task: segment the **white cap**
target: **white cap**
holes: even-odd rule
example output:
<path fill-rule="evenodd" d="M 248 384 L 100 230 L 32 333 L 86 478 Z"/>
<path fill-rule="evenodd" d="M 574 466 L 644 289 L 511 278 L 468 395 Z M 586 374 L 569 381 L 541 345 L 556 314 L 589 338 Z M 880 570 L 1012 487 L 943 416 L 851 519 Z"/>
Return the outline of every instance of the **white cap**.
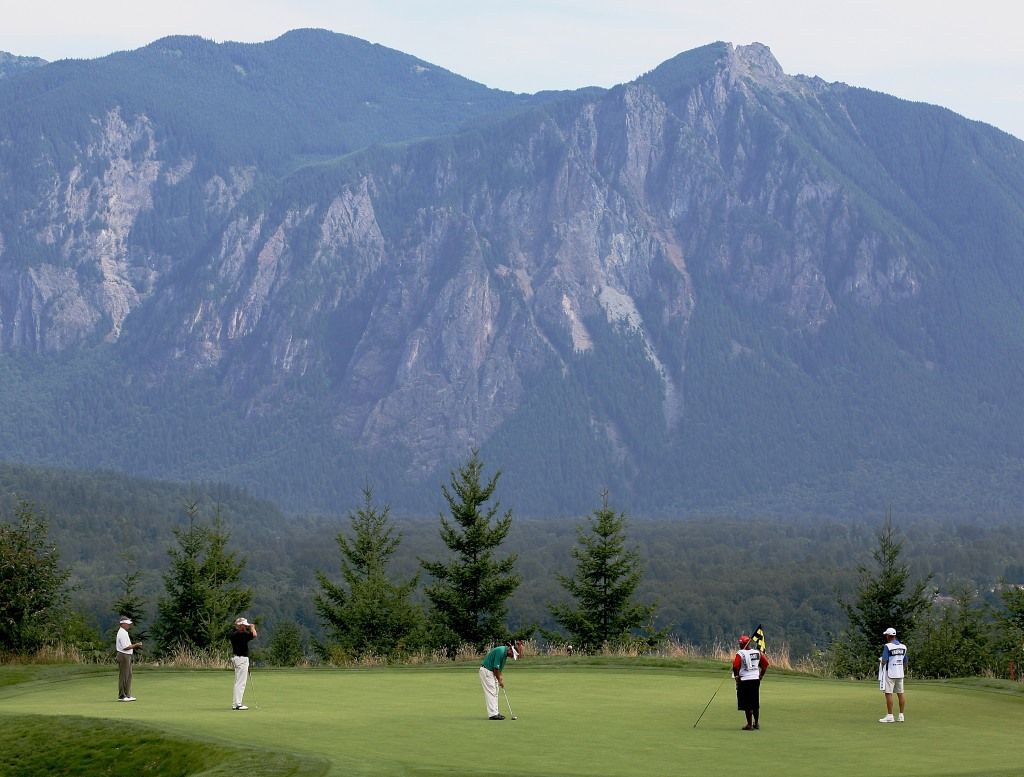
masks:
<path fill-rule="evenodd" d="M 896 632 L 895 628 L 891 627 L 888 627 L 883 633 L 883 635 L 888 636 L 895 636 L 897 632 Z"/>
<path fill-rule="evenodd" d="M 130 618 L 126 616 L 122 616 L 119 622 L 120 624 L 124 624 L 131 625 L 133 622 Z"/>
<path fill-rule="evenodd" d="M 246 626 L 251 625 L 245 617 L 240 617 L 235 620 L 235 625 Z"/>

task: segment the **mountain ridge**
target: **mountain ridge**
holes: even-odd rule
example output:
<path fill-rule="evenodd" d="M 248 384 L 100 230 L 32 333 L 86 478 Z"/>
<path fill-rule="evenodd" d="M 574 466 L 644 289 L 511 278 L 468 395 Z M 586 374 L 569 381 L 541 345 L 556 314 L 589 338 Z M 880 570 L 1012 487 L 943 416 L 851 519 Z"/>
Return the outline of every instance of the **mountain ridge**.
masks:
<path fill-rule="evenodd" d="M 38 57 L 18 56 L 8 52 L 0 51 L 0 80 L 12 77 L 33 68 L 42 66 L 48 64 L 46 60 Z"/>
<path fill-rule="evenodd" d="M 0 127 L 0 179 L 19 180 L 37 196 L 0 198 L 0 389 L 25 398 L 9 416 L 0 451 L 100 457 L 102 466 L 155 468 L 137 474 L 226 479 L 276 499 L 324 509 L 366 479 L 397 480 L 395 505 L 415 511 L 423 490 L 477 446 L 504 471 L 512 495 L 528 512 L 585 512 L 604 487 L 648 514 L 744 509 L 854 512 L 880 506 L 902 483 L 906 510 L 940 509 L 957 487 L 978 505 L 993 474 L 1004 493 L 1021 494 L 1015 404 L 1024 379 L 1005 357 L 1017 352 L 1024 286 L 1018 259 L 1024 246 L 1024 168 L 1020 140 L 944 111 L 813 78 L 786 75 L 766 46 L 717 43 L 678 56 L 631 82 L 608 89 L 516 97 L 448 78 L 452 91 L 417 91 L 445 111 L 466 88 L 495 102 L 360 146 L 359 133 L 337 136 L 328 160 L 304 140 L 334 125 L 314 112 L 309 126 L 252 140 L 252 148 L 282 142 L 269 163 L 169 132 L 153 114 L 103 104 L 83 140 L 56 143 L 75 164 L 44 155 L 55 176 L 36 179 L 2 148 L 23 129 L 9 120 Z M 199 48 L 244 92 L 275 47 L 172 38 L 146 46 L 147 57 Z M 76 423 L 95 431 L 94 442 L 68 430 L 49 440 L 45 415 L 29 398 L 41 379 L 58 398 L 83 389 L 119 397 L 130 421 L 96 400 Z M 410 58 L 321 31 L 298 31 L 271 43 L 315 54 L 318 42 L 386 58 L 402 76 L 378 81 L 382 101 L 405 117 Z M 172 429 L 179 412 L 197 420 L 195 429 Z M 160 450 L 158 440 L 176 440 L 185 450 Z M 884 485 L 857 495 L 865 478 Z"/>

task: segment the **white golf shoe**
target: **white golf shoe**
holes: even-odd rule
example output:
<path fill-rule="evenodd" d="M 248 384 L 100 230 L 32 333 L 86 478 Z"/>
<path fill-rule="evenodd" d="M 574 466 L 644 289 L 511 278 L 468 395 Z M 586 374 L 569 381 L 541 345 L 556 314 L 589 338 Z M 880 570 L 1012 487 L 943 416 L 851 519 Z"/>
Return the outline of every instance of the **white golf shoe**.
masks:
<path fill-rule="evenodd" d="M 893 715 L 889 714 L 879 720 L 880 723 L 892 723 L 896 722 Z"/>
<path fill-rule="evenodd" d="M 905 722 L 905 718 L 903 712 L 898 715 L 897 721 L 900 722 Z"/>

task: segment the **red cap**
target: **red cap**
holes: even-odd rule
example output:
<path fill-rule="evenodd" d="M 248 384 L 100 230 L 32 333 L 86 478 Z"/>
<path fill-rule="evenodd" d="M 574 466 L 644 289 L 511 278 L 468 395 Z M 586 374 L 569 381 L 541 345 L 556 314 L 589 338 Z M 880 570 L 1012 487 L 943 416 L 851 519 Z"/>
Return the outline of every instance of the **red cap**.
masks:
<path fill-rule="evenodd" d="M 739 637 L 739 643 L 742 647 L 743 646 L 750 642 L 750 637 L 744 634 Z"/>

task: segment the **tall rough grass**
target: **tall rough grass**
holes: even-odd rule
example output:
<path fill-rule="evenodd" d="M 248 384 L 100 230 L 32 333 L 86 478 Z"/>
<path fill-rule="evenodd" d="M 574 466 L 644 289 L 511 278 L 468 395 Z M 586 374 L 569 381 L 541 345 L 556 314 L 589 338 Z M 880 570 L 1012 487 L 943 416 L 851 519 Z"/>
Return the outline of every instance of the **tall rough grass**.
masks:
<path fill-rule="evenodd" d="M 109 650 L 100 650 L 84 649 L 61 643 L 50 645 L 44 645 L 31 654 L 24 654 L 0 652 L 0 664 L 99 664 L 111 662 L 115 660 L 113 647 Z"/>
<path fill-rule="evenodd" d="M 364 655 L 357 658 L 338 654 L 331 654 L 323 658 L 306 657 L 297 667 L 330 666 L 360 668 L 382 667 L 392 665 L 427 665 L 453 663 L 468 663 L 481 660 L 486 653 L 467 644 L 453 651 L 437 650 L 423 650 L 395 656 Z M 706 647 L 669 638 L 653 647 L 640 642 L 618 646 L 605 646 L 595 654 L 606 657 L 647 657 L 677 659 L 683 661 L 714 661 L 730 665 L 737 647 L 720 641 Z M 69 664 L 99 664 L 114 663 L 114 650 L 84 650 L 59 643 L 41 648 L 31 655 L 0 655 L 0 663 Z M 189 669 L 222 669 L 230 665 L 230 657 L 225 651 L 180 648 L 174 652 L 153 658 L 141 652 L 136 654 L 136 664 Z M 826 656 L 820 653 L 793 661 L 788 643 L 781 642 L 770 646 L 766 653 L 772 666 L 777 669 L 792 670 L 823 676 L 833 676 Z M 564 657 L 580 655 L 570 644 L 558 644 L 529 640 L 524 643 L 526 656 Z M 260 660 L 258 651 L 253 658 L 258 664 Z"/>
<path fill-rule="evenodd" d="M 163 656 L 151 663 L 157 666 L 167 666 L 177 668 L 200 669 L 221 669 L 229 665 L 230 659 L 226 652 L 211 650 L 198 650 L 184 647 L 180 647 L 172 653 Z"/>

